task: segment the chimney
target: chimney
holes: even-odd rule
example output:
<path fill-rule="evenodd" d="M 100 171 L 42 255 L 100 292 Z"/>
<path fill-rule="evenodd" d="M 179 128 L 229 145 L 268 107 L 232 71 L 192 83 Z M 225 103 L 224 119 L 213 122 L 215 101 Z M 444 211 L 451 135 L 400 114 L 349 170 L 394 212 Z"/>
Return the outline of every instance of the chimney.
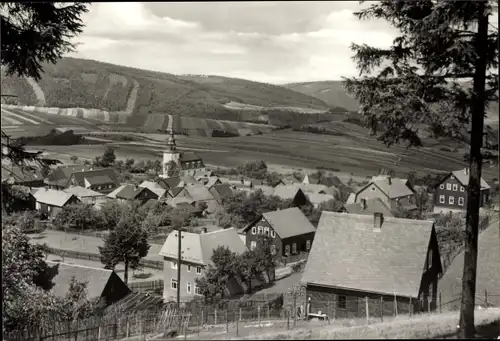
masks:
<path fill-rule="evenodd" d="M 207 228 L 205 227 L 202 228 L 202 232 L 203 234 L 207 233 Z"/>
<path fill-rule="evenodd" d="M 393 184 L 392 183 L 392 181 L 391 176 L 389 176 L 387 177 L 389 185 Z"/>
<path fill-rule="evenodd" d="M 380 231 L 383 223 L 383 214 L 381 213 L 374 213 L 374 231 Z"/>
<path fill-rule="evenodd" d="M 465 168 L 464 171 L 465 175 L 468 175 L 469 173 L 469 168 Z"/>
<path fill-rule="evenodd" d="M 360 202 L 361 204 L 362 209 L 365 210 L 366 208 L 366 200 L 365 198 L 361 198 Z"/>

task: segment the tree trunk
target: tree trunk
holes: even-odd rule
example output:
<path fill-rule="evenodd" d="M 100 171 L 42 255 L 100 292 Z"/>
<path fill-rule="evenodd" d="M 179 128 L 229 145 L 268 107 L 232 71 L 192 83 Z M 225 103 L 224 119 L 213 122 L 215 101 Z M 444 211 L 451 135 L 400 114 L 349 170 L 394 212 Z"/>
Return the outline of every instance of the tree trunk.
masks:
<path fill-rule="evenodd" d="M 124 283 L 127 284 L 128 284 L 128 276 L 129 262 L 128 258 L 125 258 L 124 263 L 125 263 L 124 270 Z"/>
<path fill-rule="evenodd" d="M 478 3 L 478 29 L 476 51 L 478 55 L 476 62 L 473 88 L 474 92 L 472 107 L 471 132 L 470 158 L 469 163 L 469 184 L 467 190 L 468 199 L 467 204 L 465 252 L 462 285 L 462 293 L 460 317 L 460 338 L 473 338 L 475 333 L 474 322 L 474 317 L 476 282 L 479 214 L 480 203 L 481 173 L 482 162 L 481 149 L 483 141 L 483 133 L 485 109 L 486 54 L 488 27 L 488 17 L 485 13 L 485 2 L 482 1 Z"/>

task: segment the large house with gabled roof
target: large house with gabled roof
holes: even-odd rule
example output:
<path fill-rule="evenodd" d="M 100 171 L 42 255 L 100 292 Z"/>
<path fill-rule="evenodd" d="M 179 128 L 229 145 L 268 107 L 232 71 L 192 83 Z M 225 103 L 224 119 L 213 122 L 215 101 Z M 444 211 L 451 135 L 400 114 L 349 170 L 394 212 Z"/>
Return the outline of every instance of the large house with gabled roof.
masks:
<path fill-rule="evenodd" d="M 242 229 L 239 233 L 245 236 L 244 240 L 249 249 L 254 249 L 257 245 L 258 238 L 261 236 L 269 237 L 273 239 L 271 251 L 278 258 L 291 256 L 309 252 L 315 237 L 316 229 L 298 207 L 293 207 L 287 209 L 264 213 L 257 219 Z"/>
<path fill-rule="evenodd" d="M 434 189 L 434 213 L 447 212 L 464 212 L 467 208 L 467 187 L 469 183 L 469 168 L 464 168 L 464 169 L 451 172 L 444 177 L 439 183 L 437 183 Z M 490 200 L 490 185 L 481 177 L 480 202 L 480 206 L 482 206 Z"/>
<path fill-rule="evenodd" d="M 314 243 L 310 252 L 301 282 L 306 285 L 306 295 L 311 304 L 311 312 L 325 309 L 324 302 L 333 302 L 337 318 L 346 317 L 365 316 L 366 297 L 369 301 L 369 316 L 380 317 L 382 307 L 384 314 L 392 315 L 396 311 L 394 301 L 400 314 L 421 311 L 436 310 L 438 282 L 442 269 L 437 237 L 433 221 L 404 219 L 386 217 L 379 213 L 372 215 L 349 214 L 323 211 L 317 229 Z"/>
<path fill-rule="evenodd" d="M 65 166 L 60 166 L 53 170 L 45 180 L 45 184 L 52 189 L 64 189 L 73 186 L 79 186 L 106 194 L 110 193 L 117 188 L 119 184 L 117 175 L 113 168 L 94 169 L 85 165 L 67 165 Z"/>

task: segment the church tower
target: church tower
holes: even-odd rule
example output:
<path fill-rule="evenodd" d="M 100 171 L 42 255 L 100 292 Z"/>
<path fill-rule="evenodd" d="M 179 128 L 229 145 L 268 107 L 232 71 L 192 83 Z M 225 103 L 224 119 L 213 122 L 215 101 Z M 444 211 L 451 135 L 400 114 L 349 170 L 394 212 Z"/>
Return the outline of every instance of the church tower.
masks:
<path fill-rule="evenodd" d="M 177 151 L 173 129 L 171 129 L 170 132 L 170 136 L 168 139 L 167 144 L 167 148 L 163 153 L 163 178 L 168 178 L 168 171 L 169 173 L 168 165 L 171 161 L 175 162 L 177 165 L 177 167 L 180 167 L 180 153 Z"/>

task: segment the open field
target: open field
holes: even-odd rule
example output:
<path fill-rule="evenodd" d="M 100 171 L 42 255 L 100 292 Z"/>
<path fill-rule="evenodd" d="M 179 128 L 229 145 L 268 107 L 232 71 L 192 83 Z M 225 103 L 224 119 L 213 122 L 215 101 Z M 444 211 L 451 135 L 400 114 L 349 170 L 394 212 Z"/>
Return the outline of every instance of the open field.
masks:
<path fill-rule="evenodd" d="M 176 132 L 194 136 L 207 136 L 211 137 L 214 131 L 226 132 L 234 136 L 241 136 L 268 133 L 276 129 L 274 125 L 264 124 L 190 117 L 178 117 L 179 122 L 174 122 L 173 115 L 157 113 L 153 114 L 133 115 L 88 111 L 84 109 L 78 109 L 70 111 L 64 109 L 56 110 L 45 108 L 23 109 L 23 107 L 15 107 L 2 105 L 1 124 L 6 133 L 14 138 L 22 136 L 33 136 L 44 135 L 40 131 L 49 131 L 56 128 L 70 129 L 77 133 L 96 131 L 112 131 L 133 132 L 140 131 L 150 133 L 155 133 L 159 131 L 166 131 L 173 127 Z M 48 113 L 49 109 L 56 113 Z"/>
<path fill-rule="evenodd" d="M 83 252 L 99 254 L 98 246 L 103 246 L 103 242 L 102 238 L 75 234 L 71 233 L 66 233 L 62 231 L 50 230 L 46 230 L 41 233 L 30 235 L 31 241 L 38 244 L 42 244 L 46 243 L 49 247 L 54 248 L 78 252 Z M 144 259 L 158 261 L 163 261 L 163 257 L 159 255 L 162 245 L 156 244 L 151 244 L 148 255 Z"/>
<path fill-rule="evenodd" d="M 466 166 L 459 153 L 446 152 L 435 148 L 408 149 L 400 146 L 385 147 L 373 137 L 355 136 L 340 136 L 322 135 L 284 130 L 280 130 L 265 135 L 228 138 L 206 138 L 186 136 L 179 136 L 176 140 L 180 150 L 195 150 L 204 160 L 206 164 L 234 167 L 250 159 L 261 159 L 270 164 L 286 166 L 288 168 L 314 169 L 320 167 L 342 173 L 352 174 L 361 177 L 374 175 L 383 167 L 392 169 L 400 176 L 405 176 L 411 171 L 419 172 L 444 172 L 460 169 Z M 151 135 L 158 143 L 151 141 L 146 144 L 139 142 L 116 142 L 111 144 L 116 147 L 116 154 L 119 159 L 129 157 L 143 160 L 161 156 L 164 147 L 158 135 Z M 106 145 L 76 145 L 74 146 L 53 146 L 31 147 L 49 152 L 47 156 L 66 158 L 75 155 L 82 159 L 91 159 L 103 153 Z M 486 181 L 498 177 L 498 169 L 485 164 L 483 172 Z"/>

